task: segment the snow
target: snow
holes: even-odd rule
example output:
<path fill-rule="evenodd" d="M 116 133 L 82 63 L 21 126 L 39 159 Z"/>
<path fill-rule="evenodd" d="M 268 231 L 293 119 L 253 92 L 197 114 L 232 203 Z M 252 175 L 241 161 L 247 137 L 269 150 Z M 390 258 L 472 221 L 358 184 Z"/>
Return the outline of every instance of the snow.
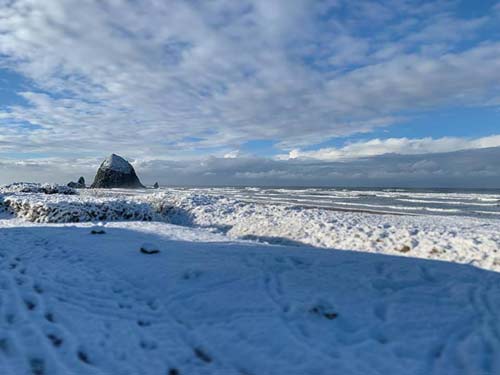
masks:
<path fill-rule="evenodd" d="M 206 196 L 189 193 L 169 194 L 161 193 L 151 196 L 150 201 L 169 201 L 174 207 L 169 214 L 170 221 L 176 224 L 223 228 L 230 238 L 245 238 L 274 243 L 291 244 L 306 244 L 318 247 L 332 248 L 434 259 L 473 264 L 479 267 L 500 271 L 500 221 L 465 217 L 381 215 L 356 212 L 344 212 L 321 209 L 306 209 L 301 207 L 244 202 L 221 196 Z M 410 247 L 409 251 L 401 252 L 405 246 Z"/>
<path fill-rule="evenodd" d="M 58 194 L 71 195 L 76 194 L 76 190 L 67 186 L 61 186 L 63 185 L 44 183 L 46 184 L 32 183 L 28 183 L 22 182 L 20 183 L 15 183 L 8 185 L 0 186 L 0 194 L 25 193 L 33 193 L 54 194 Z"/>
<path fill-rule="evenodd" d="M 29 221 L 41 223 L 54 223 L 77 222 L 105 220 L 152 220 L 155 215 L 149 204 L 137 201 L 133 201 L 123 198 L 104 198 L 76 195 L 51 195 L 39 194 L 19 193 L 12 195 L 7 195 L 3 197 L 3 206 L 18 217 L 22 218 Z M 0 195 L 0 204 L 2 203 L 2 199 Z"/>
<path fill-rule="evenodd" d="M 333 372 L 345 375 L 496 374 L 500 372 L 500 274 L 465 265 L 376 254 L 305 247 L 274 246 L 242 241 L 230 241 L 223 234 L 158 222 L 115 222 L 105 224 L 106 235 L 90 236 L 91 223 L 65 224 L 35 224 L 12 218 L 0 220 L 0 290 L 0 373 L 6 375 L 29 374 L 103 374 L 107 375 L 204 374 L 306 374 L 329 375 Z M 164 250 L 152 257 L 138 252 L 144 242 L 152 242 Z"/>
<path fill-rule="evenodd" d="M 145 190 L 80 190 L 77 195 L 46 194 L 34 186 L 27 190 L 18 186 L 0 190 L 0 255 L 0 375 L 81 375 L 231 374 L 350 375 L 436 375 L 447 374 L 492 375 L 500 373 L 500 299 L 499 220 L 462 217 L 378 215 L 249 202 L 222 195 L 173 190 L 153 194 Z M 141 252 L 141 248 L 161 251 L 152 255 Z"/>
<path fill-rule="evenodd" d="M 77 195 L 26 193 L 6 194 L 3 198 L 3 206 L 18 217 L 37 223 L 61 223 L 105 220 L 109 221 L 126 220 L 161 221 L 191 227 L 202 227 L 223 233 L 231 239 L 243 239 L 275 244 L 302 245 L 388 254 L 449 261 L 472 264 L 485 269 L 500 271 L 500 220 L 460 217 L 420 215 L 386 215 L 339 211 L 316 208 L 307 209 L 291 205 L 277 205 L 243 201 L 221 195 L 201 194 L 189 191 L 170 191 L 155 193 L 141 189 L 125 191 L 117 189 L 95 191 L 88 189 Z"/>
<path fill-rule="evenodd" d="M 112 154 L 106 158 L 102 163 L 100 168 L 108 169 L 126 174 L 127 174 L 131 173 L 132 169 L 131 165 L 124 159 L 116 154 Z"/>

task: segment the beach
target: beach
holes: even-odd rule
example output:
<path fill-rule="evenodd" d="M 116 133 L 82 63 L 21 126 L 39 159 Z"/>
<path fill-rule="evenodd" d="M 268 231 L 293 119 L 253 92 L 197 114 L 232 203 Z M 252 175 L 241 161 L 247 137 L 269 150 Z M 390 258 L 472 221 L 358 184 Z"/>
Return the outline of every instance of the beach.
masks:
<path fill-rule="evenodd" d="M 28 374 L 191 374 L 331 374 L 333 369 L 340 374 L 494 374 L 500 371 L 500 362 L 495 354 L 500 348 L 500 277 L 496 254 L 499 247 L 500 221 L 485 218 L 429 215 L 383 215 L 251 202 L 220 193 L 186 189 L 82 190 L 75 194 L 49 194 L 3 189 L 0 225 L 0 289 L 0 372 L 7 375 Z M 149 255 L 140 251 L 143 247 L 159 251 Z"/>

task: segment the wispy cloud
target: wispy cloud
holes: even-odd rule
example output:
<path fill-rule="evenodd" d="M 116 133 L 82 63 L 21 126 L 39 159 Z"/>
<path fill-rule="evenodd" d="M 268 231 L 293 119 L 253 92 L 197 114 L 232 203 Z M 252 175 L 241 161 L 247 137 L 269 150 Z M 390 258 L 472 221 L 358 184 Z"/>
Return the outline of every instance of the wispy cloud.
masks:
<path fill-rule="evenodd" d="M 497 105 L 500 94 L 500 43 L 483 35 L 481 31 L 498 23 L 500 13 L 493 10 L 475 18 L 461 18 L 454 11 L 455 1 L 382 1 L 308 0 L 182 1 L 64 1 L 0 0 L 0 67 L 12 69 L 32 83 L 20 94 L 27 102 L 0 110 L 0 153 L 27 152 L 78 157 L 126 149 L 135 158 L 175 158 L 204 150 L 223 154 L 235 150 L 251 139 L 273 139 L 282 150 L 314 145 L 326 139 L 363 132 L 398 123 L 413 114 L 448 105 L 472 106 Z"/>

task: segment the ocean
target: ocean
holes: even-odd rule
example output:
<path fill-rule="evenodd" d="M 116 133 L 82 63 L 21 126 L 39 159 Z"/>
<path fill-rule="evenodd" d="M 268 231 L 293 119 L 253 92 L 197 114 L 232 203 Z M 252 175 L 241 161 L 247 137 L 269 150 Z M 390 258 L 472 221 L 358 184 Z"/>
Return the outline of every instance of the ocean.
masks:
<path fill-rule="evenodd" d="M 500 219 L 500 189 L 494 190 L 422 189 L 390 188 L 280 188 L 259 187 L 214 187 L 210 188 L 166 188 L 170 190 L 187 190 L 204 194 L 211 194 L 222 195 L 243 201 L 260 203 L 289 205 L 307 208 L 320 208 L 336 210 L 413 215 L 448 215 Z"/>

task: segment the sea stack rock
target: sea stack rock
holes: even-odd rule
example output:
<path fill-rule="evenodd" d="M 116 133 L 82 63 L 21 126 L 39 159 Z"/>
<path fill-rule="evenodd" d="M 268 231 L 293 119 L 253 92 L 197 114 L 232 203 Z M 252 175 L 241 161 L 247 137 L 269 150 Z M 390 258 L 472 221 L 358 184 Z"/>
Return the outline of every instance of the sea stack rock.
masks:
<path fill-rule="evenodd" d="M 104 160 L 98 170 L 91 188 L 144 188 L 144 187 L 137 176 L 134 169 L 130 163 L 123 158 L 115 154 L 113 154 Z"/>
<path fill-rule="evenodd" d="M 80 189 L 86 188 L 85 180 L 83 176 L 78 179 L 78 182 L 76 182 L 72 181 L 67 184 L 68 187 Z"/>

